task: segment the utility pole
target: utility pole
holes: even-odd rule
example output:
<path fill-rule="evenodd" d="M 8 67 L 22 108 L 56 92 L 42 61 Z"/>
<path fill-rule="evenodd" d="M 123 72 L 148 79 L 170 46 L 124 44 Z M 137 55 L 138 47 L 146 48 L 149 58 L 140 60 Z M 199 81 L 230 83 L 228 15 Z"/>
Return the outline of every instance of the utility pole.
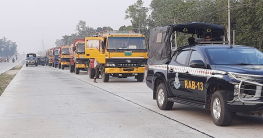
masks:
<path fill-rule="evenodd" d="M 231 36 L 230 29 L 231 31 L 230 26 L 230 0 L 228 0 L 228 40 L 230 45 L 231 43 L 231 37 L 230 34 Z"/>

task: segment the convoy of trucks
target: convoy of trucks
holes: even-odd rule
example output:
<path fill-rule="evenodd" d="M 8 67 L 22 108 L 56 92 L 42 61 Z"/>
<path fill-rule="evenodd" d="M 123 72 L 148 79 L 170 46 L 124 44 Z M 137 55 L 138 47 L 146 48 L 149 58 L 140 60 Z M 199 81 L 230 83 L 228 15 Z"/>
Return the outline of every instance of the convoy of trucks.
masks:
<path fill-rule="evenodd" d="M 108 82 L 111 77 L 125 78 L 130 77 L 134 77 L 138 82 L 142 82 L 144 80 L 145 66 L 147 65 L 148 55 L 148 44 L 144 35 L 128 31 L 129 32 L 119 31 L 108 31 L 99 33 L 91 37 L 87 37 L 84 39 L 76 39 L 72 45 L 68 46 L 54 47 L 47 51 L 46 55 L 49 60 L 49 66 L 56 67 L 63 69 L 68 66 L 71 73 L 76 72 L 74 73 L 78 74 L 82 71 L 87 71 L 90 79 L 95 79 L 101 77 L 104 82 Z"/>

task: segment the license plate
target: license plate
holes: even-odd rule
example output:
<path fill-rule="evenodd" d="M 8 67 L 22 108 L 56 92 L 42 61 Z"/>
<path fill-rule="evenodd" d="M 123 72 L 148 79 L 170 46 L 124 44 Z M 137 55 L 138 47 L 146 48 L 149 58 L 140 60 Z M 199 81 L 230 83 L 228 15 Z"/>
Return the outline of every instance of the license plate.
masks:
<path fill-rule="evenodd" d="M 132 52 L 125 52 L 125 56 L 131 56 L 132 54 Z"/>

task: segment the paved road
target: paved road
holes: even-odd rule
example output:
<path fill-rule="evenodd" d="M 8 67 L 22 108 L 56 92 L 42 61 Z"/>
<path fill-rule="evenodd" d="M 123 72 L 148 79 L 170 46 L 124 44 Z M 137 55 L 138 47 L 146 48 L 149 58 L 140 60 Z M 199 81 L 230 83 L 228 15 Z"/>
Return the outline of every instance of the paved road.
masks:
<path fill-rule="evenodd" d="M 11 59 L 9 62 L 4 62 L 0 63 L 0 74 L 1 74 L 12 68 L 17 65 L 25 59 L 25 55 L 18 55 L 18 60 L 15 60 L 14 64 Z"/>
<path fill-rule="evenodd" d="M 78 75 L 70 73 L 68 69 L 62 70 L 49 67 L 26 67 L 24 66 L 7 88 L 0 98 L 0 136 L 3 137 L 96 137 L 176 137 L 220 137 L 224 138 L 235 137 L 239 138 L 256 137 L 262 137 L 263 119 L 258 117 L 238 116 L 234 119 L 233 125 L 228 127 L 218 127 L 213 124 L 209 111 L 199 109 L 179 104 L 175 104 L 172 110 L 166 111 L 159 110 L 156 104 L 156 101 L 152 100 L 152 94 L 150 89 L 146 86 L 145 82 L 140 83 L 132 78 L 122 79 L 114 78 L 110 78 L 110 82 L 104 83 L 98 78 L 98 83 L 94 83 L 88 77 L 86 72 L 82 72 Z"/>

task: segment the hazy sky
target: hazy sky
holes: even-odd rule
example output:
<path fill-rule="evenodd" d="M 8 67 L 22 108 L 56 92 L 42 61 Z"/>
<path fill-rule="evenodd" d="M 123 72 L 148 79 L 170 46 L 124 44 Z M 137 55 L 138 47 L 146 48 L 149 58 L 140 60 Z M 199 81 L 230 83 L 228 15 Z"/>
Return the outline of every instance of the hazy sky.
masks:
<path fill-rule="evenodd" d="M 45 49 L 55 47 L 55 43 L 56 39 L 61 39 L 63 35 L 70 35 L 76 32 L 76 26 L 80 20 L 85 20 L 88 26 L 94 28 L 106 26 L 111 26 L 115 30 L 119 29 L 120 26 L 125 25 L 131 25 L 130 20 L 125 20 L 125 10 L 131 5 L 137 2 L 137 0 L 0 0 L 1 5 L 0 10 L 0 39 L 6 37 L 7 39 L 17 43 L 19 53 L 26 52 L 35 52 L 43 50 L 42 43 L 43 38 Z M 144 0 L 144 6 L 149 7 L 151 0 Z"/>

